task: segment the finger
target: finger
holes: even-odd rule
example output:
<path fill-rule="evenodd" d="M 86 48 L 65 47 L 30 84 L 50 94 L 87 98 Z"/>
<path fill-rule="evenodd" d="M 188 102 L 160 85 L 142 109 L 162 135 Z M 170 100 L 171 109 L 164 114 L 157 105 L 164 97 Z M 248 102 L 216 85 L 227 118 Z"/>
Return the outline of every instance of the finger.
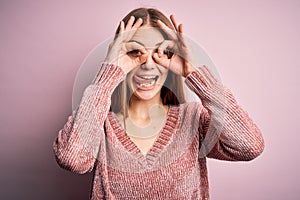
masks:
<path fill-rule="evenodd" d="M 160 57 L 164 56 L 164 52 L 167 48 L 172 49 L 173 49 L 173 54 L 174 52 L 175 43 L 171 40 L 165 40 L 158 48 L 158 54 Z"/>
<path fill-rule="evenodd" d="M 138 56 L 139 60 L 139 65 L 140 65 L 146 62 L 148 56 L 146 54 L 142 54 L 139 58 Z"/>
<path fill-rule="evenodd" d="M 164 50 L 169 46 L 171 41 L 170 40 L 166 40 L 162 42 L 158 48 L 158 53 L 160 57 L 162 55 Z"/>
<path fill-rule="evenodd" d="M 161 57 L 157 54 L 159 53 L 154 53 L 152 57 L 153 57 L 156 63 L 166 68 L 169 68 L 170 61 L 171 60 L 163 57 Z"/>
<path fill-rule="evenodd" d="M 126 23 L 125 31 L 126 31 L 130 30 L 134 22 L 135 18 L 134 16 L 131 16 L 127 24 Z"/>
<path fill-rule="evenodd" d="M 178 35 L 179 38 L 180 43 L 181 42 L 184 47 L 185 45 L 185 40 L 183 34 L 183 24 L 180 24 L 178 28 L 179 35 L 178 33 L 179 37 Z"/>
<path fill-rule="evenodd" d="M 171 20 L 174 27 L 175 27 L 176 31 L 179 31 L 179 27 L 174 15 L 172 14 L 170 17 Z"/>
<path fill-rule="evenodd" d="M 143 21 L 142 18 L 139 18 L 135 23 L 131 29 L 128 33 L 127 38 L 127 40 L 130 40 L 136 32 L 138 28 L 142 25 Z"/>
<path fill-rule="evenodd" d="M 182 35 L 183 31 L 184 33 L 183 28 L 183 24 L 180 24 L 178 28 L 178 33 L 179 31 Z"/>
<path fill-rule="evenodd" d="M 124 21 L 121 21 L 119 27 L 120 25 L 119 33 L 123 33 L 124 31 Z"/>
<path fill-rule="evenodd" d="M 170 17 L 171 20 L 176 30 L 176 31 L 180 33 L 179 36 L 180 41 L 183 42 L 183 37 L 182 35 L 184 31 L 183 30 L 183 24 L 178 24 L 176 20 L 174 15 L 172 14 Z"/>
<path fill-rule="evenodd" d="M 124 30 L 124 21 L 120 21 L 119 28 L 119 33 L 115 35 L 114 41 L 118 43 L 123 40 L 122 39 L 122 38 Z M 109 47 L 110 50 L 112 48 L 110 47 L 114 44 L 111 43 Z"/>
<path fill-rule="evenodd" d="M 143 21 L 142 17 L 141 19 L 140 17 L 135 23 L 132 28 L 132 29 L 136 29 L 140 27 L 142 25 Z"/>
<path fill-rule="evenodd" d="M 171 39 L 176 40 L 177 36 L 176 37 L 176 32 L 163 23 L 161 20 L 157 20 L 157 23 L 159 27 L 160 28 L 166 32 L 170 38 Z"/>

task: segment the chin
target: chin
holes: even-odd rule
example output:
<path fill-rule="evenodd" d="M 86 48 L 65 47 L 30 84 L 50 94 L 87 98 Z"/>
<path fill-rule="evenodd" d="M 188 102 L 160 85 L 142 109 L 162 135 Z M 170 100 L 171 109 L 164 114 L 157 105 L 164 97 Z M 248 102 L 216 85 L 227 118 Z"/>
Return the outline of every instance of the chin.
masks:
<path fill-rule="evenodd" d="M 157 89 L 150 91 L 141 91 L 138 89 L 132 94 L 137 98 L 141 100 L 146 100 L 144 101 L 150 100 L 158 96 L 157 95 L 161 96 L 160 95 L 160 90 L 158 87 Z"/>

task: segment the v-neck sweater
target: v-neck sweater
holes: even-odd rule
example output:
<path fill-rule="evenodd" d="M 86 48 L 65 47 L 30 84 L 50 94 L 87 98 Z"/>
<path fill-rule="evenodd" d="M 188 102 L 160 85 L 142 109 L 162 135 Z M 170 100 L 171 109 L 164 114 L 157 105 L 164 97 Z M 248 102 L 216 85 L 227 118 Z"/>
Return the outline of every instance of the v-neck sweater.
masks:
<path fill-rule="evenodd" d="M 190 89 L 194 91 L 202 102 L 191 102 L 178 105 L 169 105 L 166 121 L 150 150 L 144 155 L 133 141 L 129 137 L 114 113 L 110 111 L 112 93 L 119 83 L 125 79 L 126 75 L 120 66 L 104 63 L 92 82 L 85 90 L 79 106 L 68 118 L 66 123 L 59 133 L 53 144 L 54 153 L 58 164 L 65 169 L 78 173 L 93 172 L 93 186 L 90 199 L 159 199 L 165 200 L 170 199 L 209 199 L 209 189 L 206 157 L 231 161 L 249 161 L 260 155 L 264 148 L 264 141 L 259 128 L 237 102 L 230 90 L 220 83 L 213 75 L 206 65 L 198 68 L 186 77 L 185 82 Z"/>

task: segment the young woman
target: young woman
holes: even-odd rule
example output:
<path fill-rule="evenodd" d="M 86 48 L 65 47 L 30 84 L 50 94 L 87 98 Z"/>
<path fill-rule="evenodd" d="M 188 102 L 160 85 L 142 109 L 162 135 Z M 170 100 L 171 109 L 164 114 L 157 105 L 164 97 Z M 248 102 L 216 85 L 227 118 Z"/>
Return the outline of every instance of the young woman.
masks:
<path fill-rule="evenodd" d="M 132 11 L 121 21 L 114 39 L 109 48 L 105 61 L 92 82 L 86 89 L 78 108 L 60 131 L 53 145 L 56 158 L 61 167 L 79 173 L 84 173 L 93 171 L 94 175 L 91 199 L 209 199 L 209 193 L 206 163 L 206 157 L 231 161 L 246 161 L 254 159 L 263 151 L 264 141 L 258 128 L 247 114 L 238 104 L 231 92 L 216 79 L 207 66 L 194 66 L 194 56 L 189 48 L 183 35 L 183 25 L 177 23 L 173 15 L 170 16 L 171 22 L 159 11 L 155 9 L 140 8 Z M 185 102 L 183 84 L 187 85 L 200 98 L 201 102 Z M 184 84 L 181 77 L 185 77 Z"/>

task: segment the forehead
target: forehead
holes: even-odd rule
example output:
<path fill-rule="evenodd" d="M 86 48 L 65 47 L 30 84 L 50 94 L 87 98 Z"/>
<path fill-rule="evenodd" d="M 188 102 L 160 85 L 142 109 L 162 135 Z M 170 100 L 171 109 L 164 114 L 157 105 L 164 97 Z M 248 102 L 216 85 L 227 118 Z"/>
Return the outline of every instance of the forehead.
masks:
<path fill-rule="evenodd" d="M 159 30 L 159 28 L 149 27 L 142 27 L 138 29 L 137 30 L 131 39 L 131 40 L 136 41 L 142 44 L 146 47 L 157 47 L 157 45 L 164 41 L 164 37 L 163 36 Z"/>

